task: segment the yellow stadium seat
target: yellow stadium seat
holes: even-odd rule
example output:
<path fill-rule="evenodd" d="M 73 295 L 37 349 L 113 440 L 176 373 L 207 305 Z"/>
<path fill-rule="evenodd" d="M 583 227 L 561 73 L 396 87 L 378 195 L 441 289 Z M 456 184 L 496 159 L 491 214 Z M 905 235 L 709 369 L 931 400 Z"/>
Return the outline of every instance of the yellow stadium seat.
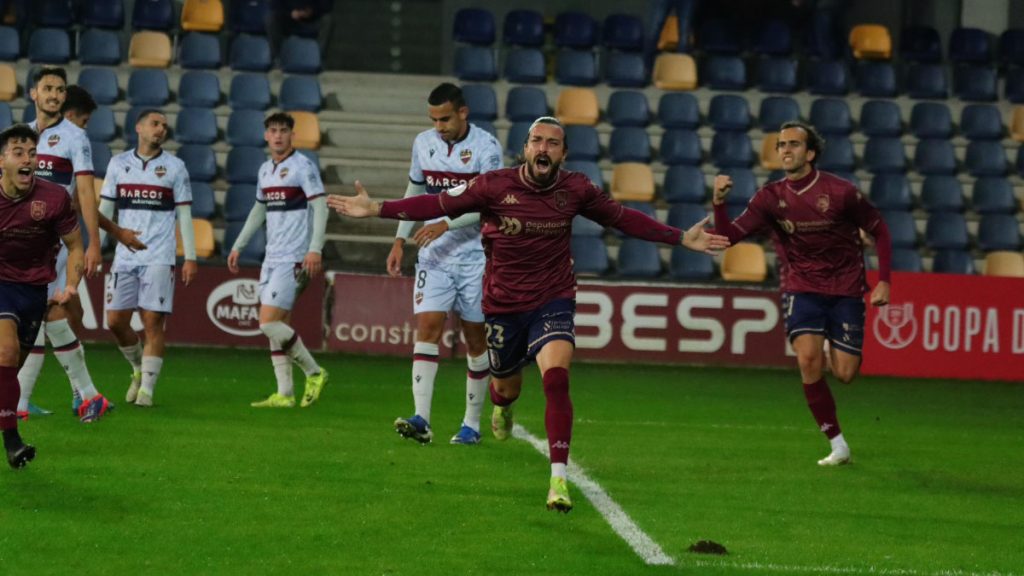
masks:
<path fill-rule="evenodd" d="M 186 31 L 211 32 L 219 32 L 224 26 L 224 9 L 221 0 L 185 0 L 181 14 L 182 29 Z"/>
<path fill-rule="evenodd" d="M 1012 139 L 1019 142 L 1024 142 L 1024 106 L 1017 105 L 1019 106 L 1014 106 L 1010 130 Z"/>
<path fill-rule="evenodd" d="M 760 156 L 760 166 L 766 170 L 781 170 L 783 166 L 777 150 L 778 137 L 778 133 L 767 133 L 763 138 Z"/>
<path fill-rule="evenodd" d="M 202 259 L 211 258 L 215 252 L 215 245 L 213 227 L 212 223 L 208 220 L 200 218 L 193 218 L 194 239 L 195 239 L 197 257 Z M 182 257 L 184 253 L 180 231 L 180 227 L 176 226 L 177 256 Z"/>
<path fill-rule="evenodd" d="M 653 81 L 658 89 L 678 91 L 687 90 L 693 90 L 697 88 L 698 81 L 696 65 L 694 60 L 689 54 L 669 53 L 663 53 L 658 56 L 654 64 Z"/>
<path fill-rule="evenodd" d="M 984 274 L 988 276 L 1020 277 L 1024 277 L 1024 255 L 1018 252 L 1004 251 L 994 251 L 987 254 L 985 260 L 985 269 Z"/>
<path fill-rule="evenodd" d="M 129 48 L 129 64 L 134 67 L 155 68 L 168 68 L 172 59 L 171 39 L 166 33 L 154 31 L 139 31 L 132 35 Z"/>
<path fill-rule="evenodd" d="M 660 51 L 675 51 L 680 41 L 679 27 L 678 18 L 675 14 L 671 14 L 666 18 L 665 23 L 660 32 L 657 48 Z"/>
<path fill-rule="evenodd" d="M 290 111 L 289 114 L 294 118 L 295 122 L 293 144 L 295 148 L 315 150 L 319 149 L 321 145 L 321 135 L 319 122 L 316 114 L 306 111 Z"/>
<path fill-rule="evenodd" d="M 628 162 L 614 165 L 611 183 L 611 192 L 614 199 L 621 202 L 628 201 L 650 202 L 654 201 L 655 189 L 654 177 L 650 165 L 641 163 L 632 163 Z"/>
<path fill-rule="evenodd" d="M 849 41 L 855 58 L 859 60 L 870 59 L 890 60 L 892 56 L 892 40 L 888 30 L 885 26 L 874 24 L 861 24 L 854 27 L 850 32 Z"/>
<path fill-rule="evenodd" d="M 11 101 L 15 99 L 17 95 L 18 87 L 14 68 L 9 63 L 0 64 L 0 101 Z"/>
<path fill-rule="evenodd" d="M 595 125 L 599 122 L 600 110 L 598 101 L 595 91 L 589 88 L 564 88 L 559 94 L 555 113 L 560 122 L 567 125 Z"/>
<path fill-rule="evenodd" d="M 721 267 L 721 274 L 723 279 L 729 281 L 754 282 L 763 282 L 767 275 L 767 267 L 764 249 L 758 244 L 742 242 L 730 247 L 724 251 Z"/>

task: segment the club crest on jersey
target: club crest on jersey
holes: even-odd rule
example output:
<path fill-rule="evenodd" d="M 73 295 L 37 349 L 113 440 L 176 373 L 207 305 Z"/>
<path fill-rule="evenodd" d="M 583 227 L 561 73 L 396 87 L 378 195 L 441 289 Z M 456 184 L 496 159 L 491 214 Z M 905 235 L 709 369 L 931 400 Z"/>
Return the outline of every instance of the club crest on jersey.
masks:
<path fill-rule="evenodd" d="M 819 195 L 816 200 L 816 206 L 819 211 L 823 213 L 827 212 L 830 206 L 830 200 L 829 196 L 825 195 Z"/>
<path fill-rule="evenodd" d="M 40 221 L 44 219 L 46 212 L 46 202 L 44 201 L 35 200 L 31 202 L 30 209 L 30 215 L 32 219 L 36 221 Z"/>
<path fill-rule="evenodd" d="M 422 303 L 424 299 L 424 293 L 422 292 L 416 292 L 415 297 L 415 303 L 418 305 L 422 304 Z"/>
<path fill-rule="evenodd" d="M 288 167 L 283 167 L 280 173 L 280 177 L 283 178 L 287 177 L 289 171 Z"/>
<path fill-rule="evenodd" d="M 471 161 L 472 157 L 472 151 L 469 149 L 463 149 L 460 153 L 460 158 L 463 164 L 467 164 Z"/>
<path fill-rule="evenodd" d="M 564 190 L 556 190 L 553 195 L 556 208 L 560 209 L 564 209 L 567 205 L 567 199 L 568 193 Z"/>
<path fill-rule="evenodd" d="M 157 166 L 154 170 L 155 175 L 159 178 L 161 178 L 165 175 L 167 171 L 165 167 L 161 165 Z"/>
<path fill-rule="evenodd" d="M 48 138 L 47 142 L 50 147 L 53 147 L 60 143 L 60 136 L 57 134 L 51 134 Z"/>

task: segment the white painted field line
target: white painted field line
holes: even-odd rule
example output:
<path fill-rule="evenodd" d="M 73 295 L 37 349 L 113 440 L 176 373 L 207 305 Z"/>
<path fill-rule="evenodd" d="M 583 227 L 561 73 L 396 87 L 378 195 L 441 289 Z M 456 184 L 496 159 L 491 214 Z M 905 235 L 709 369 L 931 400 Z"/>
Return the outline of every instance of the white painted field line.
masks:
<path fill-rule="evenodd" d="M 755 570 L 761 572 L 778 572 L 786 574 L 808 573 L 817 574 L 866 574 L 882 576 L 1015 576 L 1015 573 L 993 571 L 987 572 L 970 572 L 959 570 L 942 570 L 934 572 L 926 572 L 912 569 L 865 567 L 849 567 L 826 565 L 786 565 L 752 562 L 732 562 L 725 560 L 719 562 L 699 560 L 692 563 L 699 567 L 708 567 L 729 568 L 741 570 Z"/>
<path fill-rule="evenodd" d="M 590 478 L 582 468 L 570 461 L 568 468 L 570 480 L 584 495 L 606 520 L 616 534 L 620 536 L 647 565 L 675 565 L 674 560 L 663 551 L 657 543 L 638 527 L 625 511 L 609 496 L 597 482 Z M 546 458 L 549 454 L 547 442 L 536 437 L 517 423 L 512 431 L 514 436 L 527 442 Z"/>

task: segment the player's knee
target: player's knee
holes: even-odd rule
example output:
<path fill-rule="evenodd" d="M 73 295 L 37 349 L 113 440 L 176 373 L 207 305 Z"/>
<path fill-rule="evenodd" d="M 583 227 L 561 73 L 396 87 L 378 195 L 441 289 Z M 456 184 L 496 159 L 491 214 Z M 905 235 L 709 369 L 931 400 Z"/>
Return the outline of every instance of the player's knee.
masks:
<path fill-rule="evenodd" d="M 0 366 L 11 367 L 15 367 L 19 365 L 20 357 L 20 351 L 18 347 L 5 345 L 0 347 Z"/>
<path fill-rule="evenodd" d="M 834 366 L 833 373 L 834 377 L 844 384 L 851 384 L 857 375 L 857 367 L 841 366 L 837 368 Z"/>
<path fill-rule="evenodd" d="M 283 346 L 289 342 L 294 335 L 294 331 L 283 322 L 275 321 L 260 324 L 260 329 L 267 338 L 273 343 L 279 346 Z"/>
<path fill-rule="evenodd" d="M 549 394 L 558 393 L 567 393 L 569 388 L 569 374 L 567 369 L 560 367 L 549 368 L 549 369 L 543 373 L 542 379 L 545 392 Z"/>

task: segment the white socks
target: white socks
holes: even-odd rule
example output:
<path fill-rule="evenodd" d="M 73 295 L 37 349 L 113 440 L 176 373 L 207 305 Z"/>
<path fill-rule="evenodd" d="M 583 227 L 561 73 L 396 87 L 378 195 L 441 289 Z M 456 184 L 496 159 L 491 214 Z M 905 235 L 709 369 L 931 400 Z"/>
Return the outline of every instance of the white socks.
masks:
<path fill-rule="evenodd" d="M 26 412 L 36 383 L 44 363 L 45 357 L 45 333 L 44 326 L 39 331 L 35 343 L 24 364 L 18 374 L 20 389 L 20 395 L 17 412 Z"/>
<path fill-rule="evenodd" d="M 291 358 L 283 351 L 278 348 L 272 342 L 271 347 L 271 358 L 276 379 L 277 385 L 277 393 L 282 396 L 290 397 L 294 395 L 294 388 L 292 362 Z"/>
<path fill-rule="evenodd" d="M 431 407 L 434 384 L 438 368 L 439 345 L 431 343 L 416 342 L 414 348 L 414 358 L 412 375 L 413 379 L 412 388 L 414 399 L 415 413 L 429 422 L 431 415 Z"/>
<path fill-rule="evenodd" d="M 84 360 L 84 350 L 71 329 L 66 319 L 55 321 L 45 324 L 46 335 L 54 349 L 54 354 L 65 370 L 73 387 L 80 392 L 83 400 L 90 400 L 99 394 L 92 381 Z"/>
<path fill-rule="evenodd" d="M 482 355 L 475 357 L 467 357 L 466 406 L 463 423 L 479 433 L 480 427 L 480 419 L 489 380 L 489 355 L 485 351 Z"/>
<path fill-rule="evenodd" d="M 272 350 L 274 345 L 285 352 L 303 371 L 308 376 L 320 373 L 320 368 L 307 349 L 301 339 L 290 326 L 278 321 L 259 325 L 261 330 L 271 342 Z"/>
<path fill-rule="evenodd" d="M 162 367 L 163 362 L 163 358 L 152 356 L 143 356 L 141 364 L 142 370 L 141 391 L 152 398 L 154 392 L 154 388 Z"/>
<path fill-rule="evenodd" d="M 143 348 L 141 340 L 137 340 L 135 344 L 130 346 L 120 347 L 119 348 L 124 357 L 130 364 L 135 372 L 138 372 L 142 370 L 143 355 Z"/>
<path fill-rule="evenodd" d="M 551 475 L 554 477 L 567 478 L 567 471 L 566 473 L 567 464 L 563 463 L 551 463 Z"/>

